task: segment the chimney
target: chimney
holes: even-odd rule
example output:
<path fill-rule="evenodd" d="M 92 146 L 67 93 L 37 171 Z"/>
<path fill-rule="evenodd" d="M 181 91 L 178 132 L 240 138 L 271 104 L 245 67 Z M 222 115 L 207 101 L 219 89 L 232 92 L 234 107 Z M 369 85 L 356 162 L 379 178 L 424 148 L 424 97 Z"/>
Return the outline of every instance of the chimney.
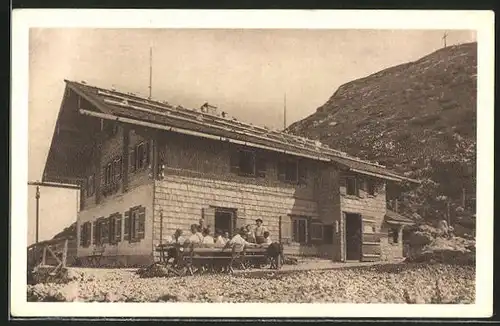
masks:
<path fill-rule="evenodd" d="M 221 114 L 222 117 L 225 118 L 226 118 L 227 114 L 226 112 L 222 111 Z"/>

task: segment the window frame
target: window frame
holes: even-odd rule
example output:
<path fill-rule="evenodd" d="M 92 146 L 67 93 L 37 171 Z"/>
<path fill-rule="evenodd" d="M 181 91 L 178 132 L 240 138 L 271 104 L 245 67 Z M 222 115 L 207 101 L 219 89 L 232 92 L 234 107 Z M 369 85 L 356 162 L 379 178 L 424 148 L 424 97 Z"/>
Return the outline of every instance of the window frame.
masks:
<path fill-rule="evenodd" d="M 309 225 L 310 240 L 313 241 L 317 242 L 318 241 L 323 241 L 325 237 L 324 234 L 324 224 L 320 221 L 316 220 L 312 220 Z M 321 235 L 319 238 L 314 236 L 313 227 L 319 227 Z"/>
<path fill-rule="evenodd" d="M 278 179 L 283 182 L 292 184 L 296 184 L 300 183 L 299 170 L 299 160 L 297 159 L 293 159 L 287 158 L 289 159 L 282 159 L 278 162 L 277 169 Z M 294 172 L 293 178 L 289 178 L 289 175 L 290 176 L 288 172 L 293 170 Z"/>
<path fill-rule="evenodd" d="M 345 177 L 346 195 L 353 196 L 359 196 L 359 190 L 358 183 L 359 183 L 356 177 L 354 176 L 347 176 Z M 353 183 L 354 181 L 354 190 L 353 188 L 354 193 L 350 193 L 349 188 L 350 190 L 349 183 L 350 179 Z"/>
<path fill-rule="evenodd" d="M 309 233 L 308 226 L 309 222 L 307 217 L 303 216 L 291 216 L 291 225 L 292 229 L 291 236 L 293 242 L 298 243 L 302 245 L 306 245 L 309 244 Z M 305 225 L 304 228 L 304 240 L 305 241 L 301 242 L 300 229 L 300 221 L 303 221 Z"/>

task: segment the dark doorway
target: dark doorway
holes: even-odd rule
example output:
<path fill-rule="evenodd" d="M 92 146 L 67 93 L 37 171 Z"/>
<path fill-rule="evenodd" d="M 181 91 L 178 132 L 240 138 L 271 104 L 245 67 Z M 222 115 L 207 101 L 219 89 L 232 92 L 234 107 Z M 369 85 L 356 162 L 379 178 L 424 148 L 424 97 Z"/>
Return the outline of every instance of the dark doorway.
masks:
<path fill-rule="evenodd" d="M 235 212 L 231 210 L 225 209 L 216 209 L 215 214 L 215 230 L 220 230 L 223 232 L 227 232 L 230 234 L 232 234 L 234 227 L 234 222 Z"/>
<path fill-rule="evenodd" d="M 345 221 L 346 243 L 346 260 L 354 260 L 358 261 L 361 260 L 362 231 L 361 214 L 345 213 Z"/>

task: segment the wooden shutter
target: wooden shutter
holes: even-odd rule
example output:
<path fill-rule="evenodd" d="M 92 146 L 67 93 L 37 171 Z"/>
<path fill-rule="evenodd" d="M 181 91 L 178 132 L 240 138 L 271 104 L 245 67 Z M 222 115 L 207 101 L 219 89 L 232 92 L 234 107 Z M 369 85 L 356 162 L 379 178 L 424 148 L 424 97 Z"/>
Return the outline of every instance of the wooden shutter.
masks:
<path fill-rule="evenodd" d="M 118 214 L 116 218 L 115 233 L 115 242 L 117 243 L 121 241 L 122 240 L 121 235 L 122 237 L 122 218 L 121 214 Z"/>
<path fill-rule="evenodd" d="M 135 148 L 132 148 L 129 153 L 129 168 L 130 172 L 135 172 L 136 168 L 137 168 L 136 163 L 136 152 Z"/>
<path fill-rule="evenodd" d="M 86 225 L 85 224 L 87 223 L 83 223 L 80 227 L 80 238 L 79 245 L 84 248 L 86 240 L 85 234 L 86 228 L 85 230 Z"/>
<path fill-rule="evenodd" d="M 93 222 L 92 223 L 93 227 L 92 238 L 92 244 L 95 245 L 97 244 L 97 238 L 98 224 L 97 220 Z"/>
<path fill-rule="evenodd" d="M 146 209 L 143 205 L 137 210 L 136 215 L 136 240 L 139 241 L 140 239 L 144 239 L 145 235 L 145 223 Z"/>
<path fill-rule="evenodd" d="M 122 158 L 120 157 L 116 159 L 114 163 L 115 164 L 114 171 L 114 175 L 115 181 L 121 180 L 122 176 Z"/>
<path fill-rule="evenodd" d="M 115 238 L 115 214 L 111 214 L 107 220 L 108 230 L 108 234 L 109 242 L 110 244 L 114 244 L 116 243 Z"/>
<path fill-rule="evenodd" d="M 240 166 L 239 168 L 240 162 L 240 152 L 237 150 L 232 150 L 230 154 L 230 172 L 238 174 L 240 170 Z"/>
<path fill-rule="evenodd" d="M 101 220 L 100 224 L 101 230 L 101 242 L 102 244 L 109 243 L 109 218 L 106 218 L 102 217 Z"/>
<path fill-rule="evenodd" d="M 213 233 L 215 230 L 215 208 L 211 207 L 205 207 L 207 208 L 202 208 L 202 216 L 205 221 L 206 226 L 209 227 Z"/>
<path fill-rule="evenodd" d="M 123 240 L 126 241 L 130 241 L 130 211 L 126 211 L 124 214 L 124 223 Z"/>
<path fill-rule="evenodd" d="M 346 195 L 347 191 L 347 180 L 345 176 L 341 176 L 339 179 L 339 183 L 340 191 L 341 194 Z"/>

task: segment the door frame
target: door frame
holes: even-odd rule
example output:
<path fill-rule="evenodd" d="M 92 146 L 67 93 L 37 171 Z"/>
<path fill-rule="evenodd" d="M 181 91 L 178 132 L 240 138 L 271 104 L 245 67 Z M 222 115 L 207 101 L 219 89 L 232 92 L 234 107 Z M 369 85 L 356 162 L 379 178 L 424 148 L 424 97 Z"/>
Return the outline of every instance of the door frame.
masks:
<path fill-rule="evenodd" d="M 343 223 L 342 232 L 342 238 L 343 242 L 342 249 L 342 260 L 343 262 L 347 262 L 347 216 L 350 215 L 358 215 L 360 223 L 360 238 L 361 236 L 359 243 L 359 260 L 357 261 L 362 261 L 363 255 L 362 249 L 363 225 L 363 218 L 362 214 L 358 212 L 346 211 L 342 211 L 342 225 Z"/>
<path fill-rule="evenodd" d="M 215 225 L 215 221 L 217 213 L 227 213 L 231 214 L 230 223 L 231 230 L 228 232 L 232 233 L 236 226 L 237 213 L 237 209 L 232 208 L 215 206 L 210 206 L 214 208 L 214 227 L 213 231 L 214 233 L 216 228 Z"/>

